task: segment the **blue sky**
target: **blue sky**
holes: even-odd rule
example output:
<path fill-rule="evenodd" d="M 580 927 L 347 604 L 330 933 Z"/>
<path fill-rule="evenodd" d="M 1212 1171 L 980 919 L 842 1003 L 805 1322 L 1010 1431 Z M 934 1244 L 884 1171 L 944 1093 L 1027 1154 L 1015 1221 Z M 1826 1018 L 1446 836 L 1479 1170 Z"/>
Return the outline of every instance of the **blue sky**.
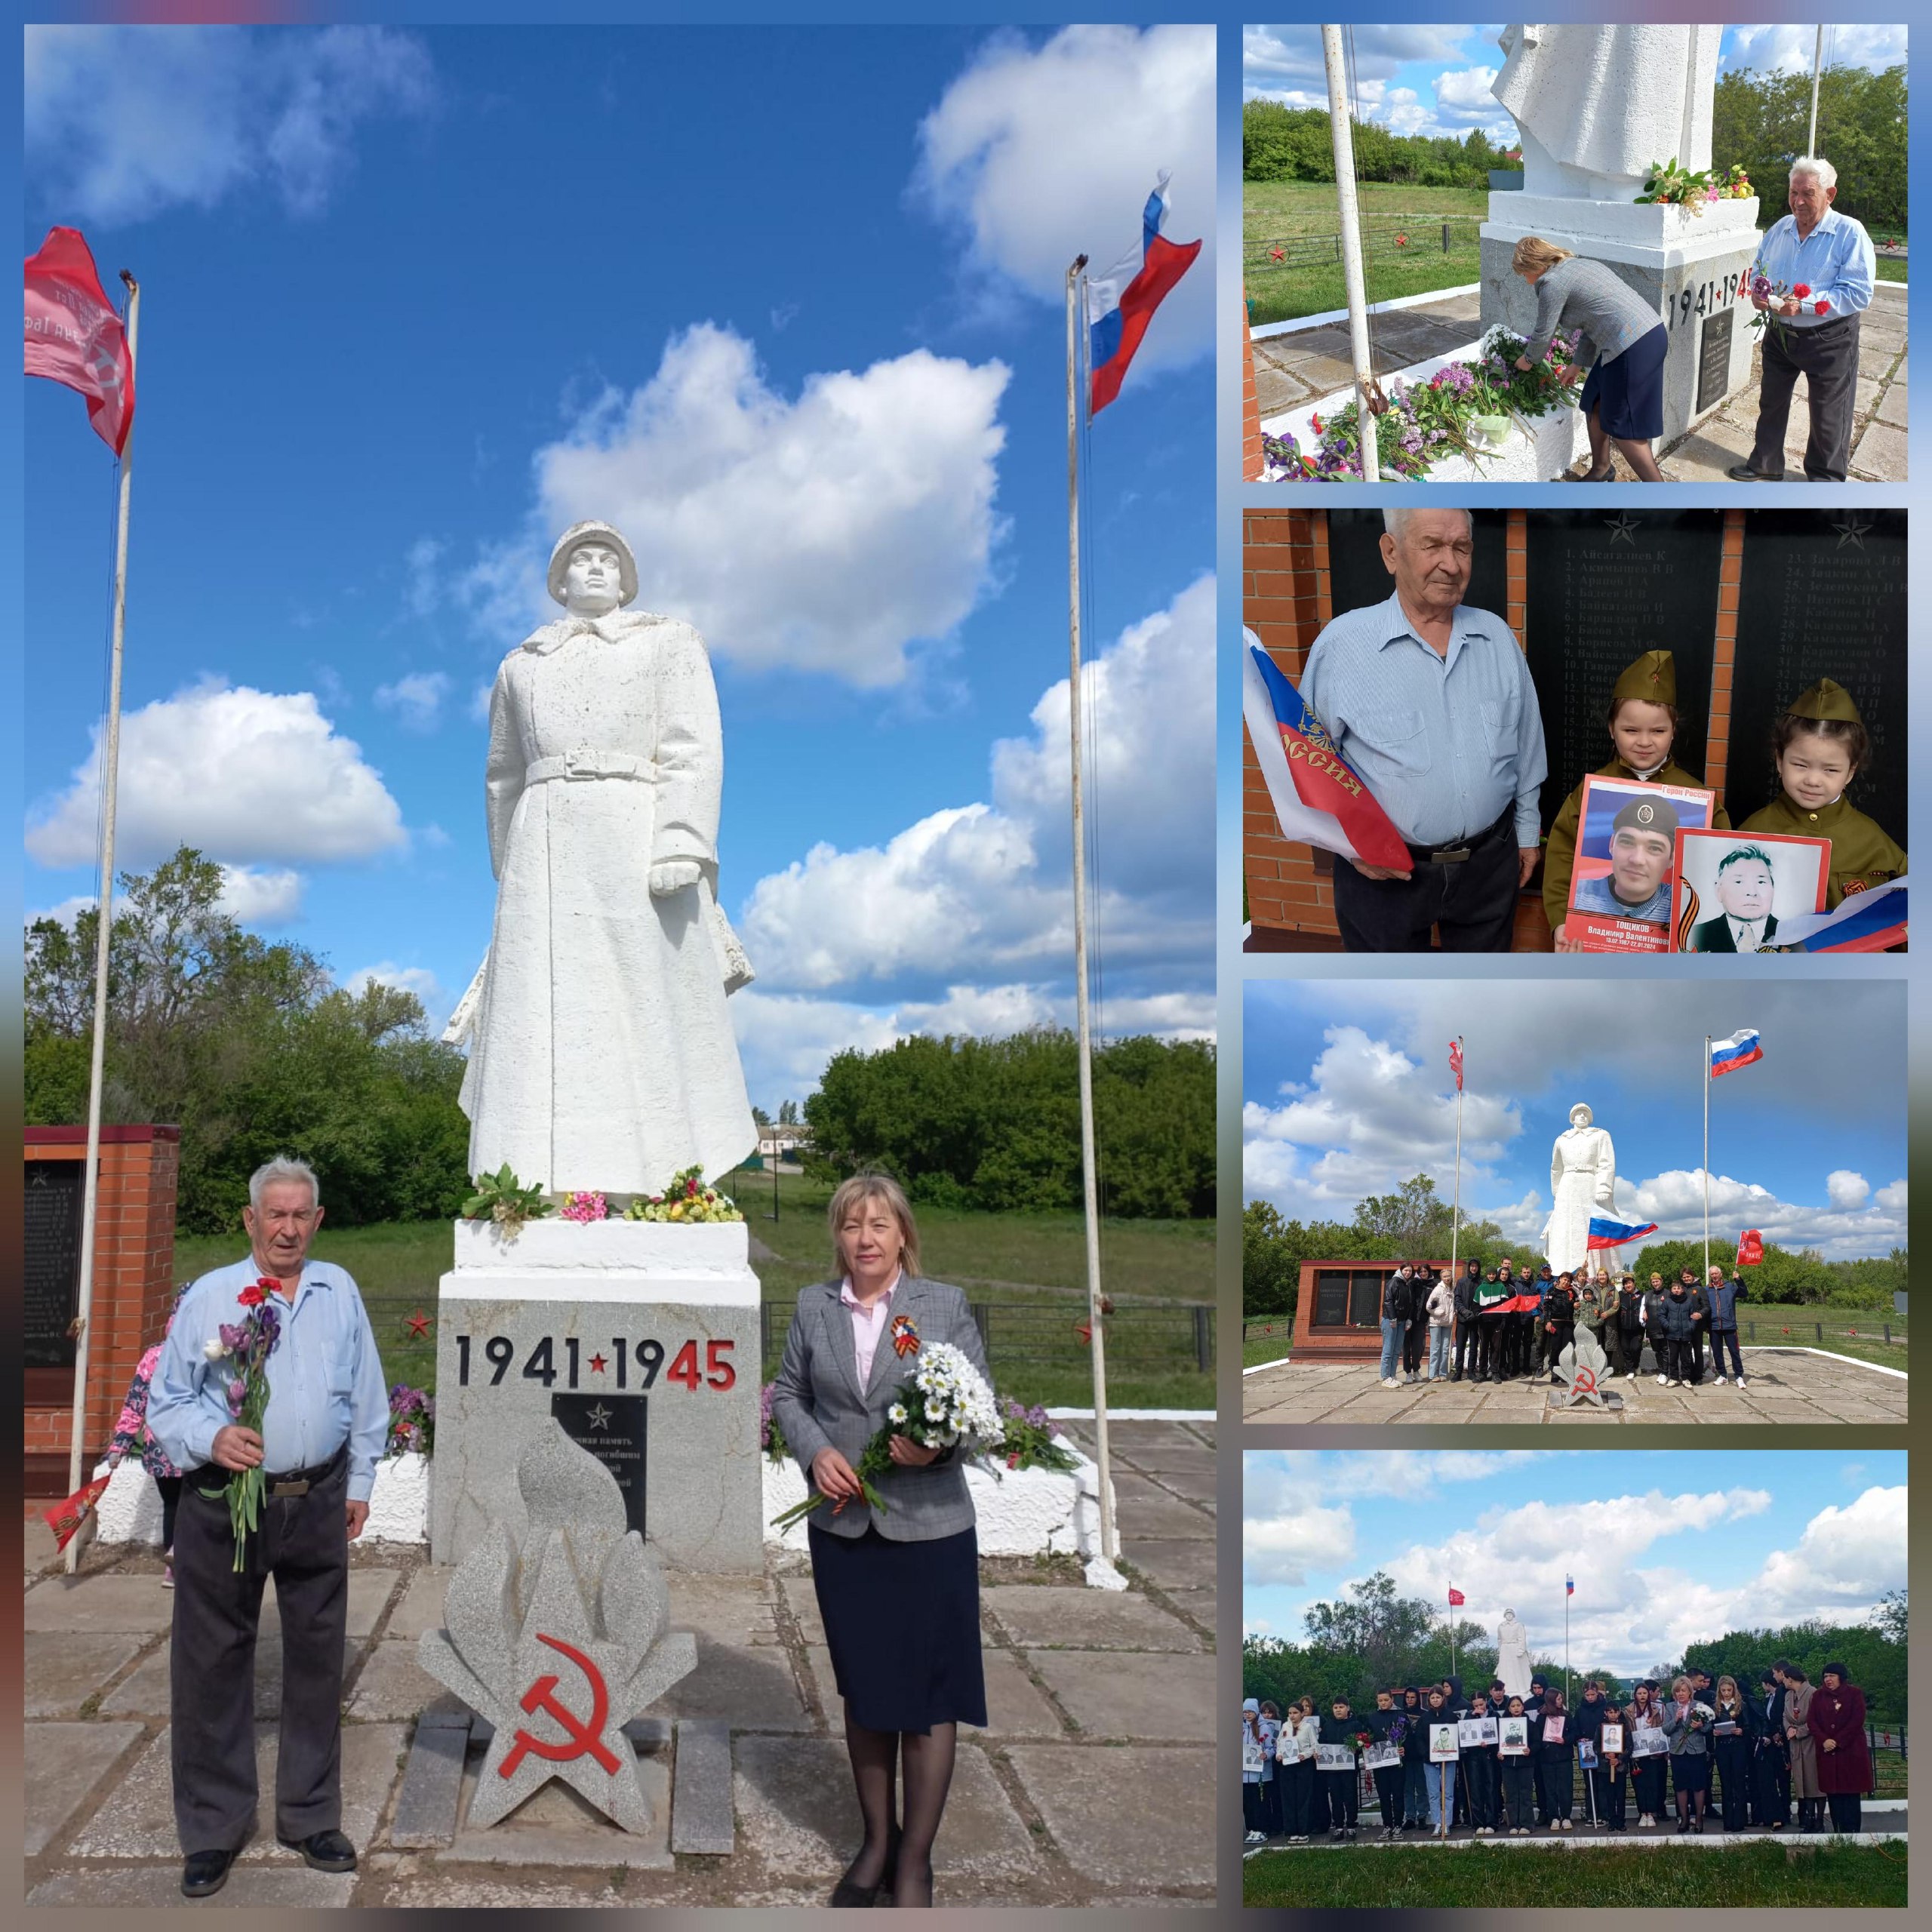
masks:
<path fill-rule="evenodd" d="M 1463 1204 L 1518 1241 L 1537 1241 L 1549 1209 L 1549 1149 L 1575 1103 L 1586 1100 L 1616 1149 L 1618 1207 L 1631 1221 L 1657 1221 L 1666 1238 L 1702 1235 L 1702 1041 L 1755 1027 L 1764 1057 L 1712 1084 L 1712 1240 L 1730 1242 L 1747 1226 L 1787 1247 L 1819 1247 L 1831 1258 L 1884 1254 L 1906 1241 L 1903 983 L 1860 979 L 1817 983 L 1614 977 L 1571 980 L 1248 981 L 1245 988 L 1243 1063 L 1244 1195 L 1270 1200 L 1291 1219 L 1352 1220 L 1356 1202 L 1420 1172 L 1432 1174 L 1444 1199 L 1453 1192 L 1455 1111 L 1447 1044 L 1458 1032 L 1466 1038 Z M 1820 1001 L 1829 997 L 1829 1050 L 1821 1051 Z"/>
<path fill-rule="evenodd" d="M 1577 1583 L 1568 1606 L 1571 1657 L 1628 1672 L 1644 1671 L 1730 1629 L 1778 1627 L 1814 1617 L 1832 1623 L 1858 1623 L 1888 1590 L 1906 1586 L 1906 1454 L 1857 1450 L 1839 1453 L 1760 1451 L 1737 1457 L 1666 1452 L 1251 1452 L 1244 1456 L 1243 1631 L 1303 1641 L 1305 1609 L 1384 1569 L 1404 1595 L 1428 1599 L 1447 1614 L 1446 1590 L 1452 1583 L 1467 1598 L 1457 1614 L 1494 1633 L 1507 1607 L 1526 1625 L 1533 1655 L 1562 1656 L 1565 1574 Z"/>
<path fill-rule="evenodd" d="M 1080 250 L 1107 265 L 1130 246 L 1156 171 L 1174 170 L 1172 235 L 1208 245 L 1158 319 L 1121 399 L 1094 425 L 1089 556 L 1108 1032 L 1211 1028 L 1214 45 L 1211 29 L 37 29 L 28 37 L 25 251 L 55 222 L 85 231 L 108 285 L 124 265 L 143 281 L 122 789 L 125 862 L 144 869 L 186 839 L 228 866 L 237 915 L 320 951 L 344 982 L 372 973 L 414 989 L 440 1020 L 483 955 L 493 902 L 482 815 L 481 703 L 500 658 L 549 614 L 540 570 L 557 531 L 584 514 L 611 515 L 639 555 L 645 607 L 692 617 L 711 644 L 727 736 L 720 891 L 760 977 L 732 1002 L 755 1101 L 802 1096 L 832 1051 L 922 1029 L 993 1032 L 1071 1015 L 1065 727 L 1066 586 L 1062 272 Z M 26 385 L 26 909 L 90 899 L 111 537 L 112 463 L 69 392 Z"/>
<path fill-rule="evenodd" d="M 1515 142 L 1515 123 L 1489 91 L 1504 60 L 1497 43 L 1503 23 L 1464 26 L 1402 23 L 1353 26 L 1355 67 L 1362 118 L 1401 133 L 1464 137 L 1472 127 L 1481 127 L 1500 146 Z M 1242 97 L 1277 99 L 1290 106 L 1327 106 L 1318 26 L 1296 24 L 1244 27 Z M 1810 69 L 1816 28 L 1796 24 L 1727 26 L 1720 45 L 1718 72 Z M 1881 69 L 1906 58 L 1905 26 L 1841 24 L 1827 28 L 1826 63 Z"/>

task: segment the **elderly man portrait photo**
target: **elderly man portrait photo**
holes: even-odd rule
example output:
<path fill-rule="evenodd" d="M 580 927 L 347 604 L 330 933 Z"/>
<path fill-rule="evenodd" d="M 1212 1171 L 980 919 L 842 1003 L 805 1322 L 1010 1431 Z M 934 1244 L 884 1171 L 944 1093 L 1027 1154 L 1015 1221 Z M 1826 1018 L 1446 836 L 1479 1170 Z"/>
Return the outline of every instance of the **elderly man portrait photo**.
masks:
<path fill-rule="evenodd" d="M 184 1862 L 181 1889 L 190 1898 L 217 1893 L 256 1828 L 258 1800 L 254 1690 L 256 1643 L 265 1586 L 273 1577 L 284 1666 L 273 1810 L 276 1836 L 315 1869 L 336 1873 L 355 1869 L 356 1852 L 341 1829 L 340 1718 L 350 1541 L 361 1534 L 389 1420 L 387 1392 L 374 1337 L 355 1283 L 343 1268 L 306 1258 L 323 1216 L 316 1175 L 304 1161 L 278 1158 L 254 1173 L 243 1217 L 251 1252 L 192 1282 L 180 1303 L 152 1382 L 149 1429 L 184 1477 L 174 1543 L 175 1601 L 170 1658 L 173 1804 Z M 276 1315 L 265 1365 L 269 1392 L 260 1431 L 242 1426 L 231 1396 L 232 1359 L 222 1349 L 257 1308 Z M 251 1469 L 263 1472 L 258 1526 L 237 1540 L 226 1490 L 232 1478 Z"/>
<path fill-rule="evenodd" d="M 1832 208 L 1838 191 L 1838 171 L 1827 159 L 1801 156 L 1790 165 L 1788 214 L 1772 224 L 1760 243 L 1756 266 L 1769 289 L 1753 284 L 1752 306 L 1769 318 L 1764 331 L 1760 405 L 1752 452 L 1727 474 L 1740 481 L 1777 481 L 1784 475 L 1786 435 L 1793 393 L 1801 374 L 1806 381 L 1810 426 L 1803 463 L 1807 480 L 1843 483 L 1847 478 L 1855 408 L 1861 313 L 1872 303 L 1877 259 L 1870 236 L 1860 223 Z"/>
<path fill-rule="evenodd" d="M 1762 845 L 1749 842 L 1734 848 L 1718 861 L 1715 890 L 1720 911 L 1693 927 L 1685 949 L 1700 952 L 1755 952 L 1769 944 L 1777 934 L 1777 920 L 1773 909 L 1776 885 L 1772 858 Z"/>
<path fill-rule="evenodd" d="M 1460 508 L 1387 509 L 1380 552 L 1395 587 L 1386 601 L 1337 615 L 1313 641 L 1302 677 L 1300 694 L 1408 845 L 1409 872 L 1338 859 L 1333 881 L 1336 918 L 1348 951 L 1428 951 L 1432 932 L 1445 952 L 1508 951 L 1518 894 L 1537 863 L 1541 833 L 1538 799 L 1547 768 L 1543 724 L 1534 685 L 1516 637 L 1501 616 L 1463 604 L 1475 555 L 1472 518 Z"/>

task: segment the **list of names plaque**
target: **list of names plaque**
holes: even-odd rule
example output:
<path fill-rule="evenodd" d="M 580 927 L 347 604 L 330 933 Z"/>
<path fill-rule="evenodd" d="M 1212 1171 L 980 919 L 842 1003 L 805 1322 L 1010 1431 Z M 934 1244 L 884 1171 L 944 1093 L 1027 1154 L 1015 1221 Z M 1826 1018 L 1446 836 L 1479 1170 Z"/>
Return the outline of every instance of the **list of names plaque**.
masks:
<path fill-rule="evenodd" d="M 1748 511 L 1746 516 L 1727 800 L 1734 823 L 1773 801 L 1778 789 L 1770 749 L 1776 720 L 1792 700 L 1822 678 L 1829 677 L 1852 696 L 1872 742 L 1870 766 L 1849 788 L 1849 798 L 1902 845 L 1907 844 L 1906 512 L 1901 509 Z"/>
<path fill-rule="evenodd" d="M 1620 673 L 1644 651 L 1660 648 L 1674 654 L 1679 717 L 1673 756 L 1701 777 L 1706 739 L 1722 539 L 1721 512 L 1694 509 L 1529 510 L 1527 514 L 1527 656 L 1544 724 L 1549 771 L 1541 795 L 1541 819 L 1546 832 L 1571 790 L 1614 755 L 1607 722 L 1612 691 Z"/>
<path fill-rule="evenodd" d="M 72 1367 L 75 1343 L 68 1331 L 76 1312 L 81 1247 L 83 1164 L 78 1161 L 28 1161 L 25 1164 L 24 1217 L 24 1365 L 31 1367 Z"/>

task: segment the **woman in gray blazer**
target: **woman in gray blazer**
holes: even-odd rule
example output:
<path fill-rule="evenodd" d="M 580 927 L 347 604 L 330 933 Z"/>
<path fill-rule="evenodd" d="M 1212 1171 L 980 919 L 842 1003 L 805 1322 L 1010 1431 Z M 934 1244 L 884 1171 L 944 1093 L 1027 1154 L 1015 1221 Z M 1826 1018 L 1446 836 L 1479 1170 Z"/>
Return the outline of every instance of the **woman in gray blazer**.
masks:
<path fill-rule="evenodd" d="M 1680 1675 L 1672 1682 L 1670 1697 L 1662 1705 L 1660 1722 L 1669 1743 L 1672 1781 L 1679 1820 L 1678 1833 L 1703 1833 L 1708 1798 L 1711 1767 L 1709 1718 L 1699 1715 L 1689 1678 Z"/>
<path fill-rule="evenodd" d="M 895 1906 L 931 1905 L 931 1852 L 952 1774 L 958 1724 L 986 1724 L 974 1512 L 961 1460 L 897 1435 L 891 1439 L 892 1466 L 875 1484 L 884 1509 L 866 1505 L 854 1468 L 927 1343 L 950 1343 L 961 1350 L 991 1386 L 981 1337 L 960 1289 L 921 1277 L 917 1229 L 903 1192 L 888 1177 L 862 1174 L 841 1184 L 829 1204 L 829 1226 L 841 1278 L 801 1290 L 773 1392 L 772 1413 L 812 1487 L 826 1500 L 808 1521 L 815 1589 L 844 1715 L 846 1737 L 866 1836 L 831 1898 L 835 1906 L 872 1906 L 885 1890 Z M 903 1784 L 899 1818 L 894 1819 L 895 1782 Z"/>

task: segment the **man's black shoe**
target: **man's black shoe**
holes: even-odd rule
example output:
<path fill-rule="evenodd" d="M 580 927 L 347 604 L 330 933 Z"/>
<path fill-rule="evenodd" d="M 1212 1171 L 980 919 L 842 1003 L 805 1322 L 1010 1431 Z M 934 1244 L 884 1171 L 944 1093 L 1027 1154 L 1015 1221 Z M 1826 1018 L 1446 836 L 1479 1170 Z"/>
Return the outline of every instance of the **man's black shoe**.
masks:
<path fill-rule="evenodd" d="M 299 1852 L 310 1868 L 328 1872 L 340 1873 L 355 1870 L 358 1856 L 347 1837 L 340 1829 L 326 1829 L 298 1841 L 281 1837 L 279 1841 L 287 1848 Z"/>
<path fill-rule="evenodd" d="M 1731 466 L 1727 470 L 1726 474 L 1730 479 L 1743 482 L 1767 481 L 1782 481 L 1782 475 L 1774 475 L 1758 471 L 1747 462 Z"/>
<path fill-rule="evenodd" d="M 230 1850 L 211 1850 L 188 1854 L 184 1862 L 180 1887 L 183 1895 L 192 1899 L 207 1897 L 217 1893 L 224 1886 L 236 1854 Z"/>

